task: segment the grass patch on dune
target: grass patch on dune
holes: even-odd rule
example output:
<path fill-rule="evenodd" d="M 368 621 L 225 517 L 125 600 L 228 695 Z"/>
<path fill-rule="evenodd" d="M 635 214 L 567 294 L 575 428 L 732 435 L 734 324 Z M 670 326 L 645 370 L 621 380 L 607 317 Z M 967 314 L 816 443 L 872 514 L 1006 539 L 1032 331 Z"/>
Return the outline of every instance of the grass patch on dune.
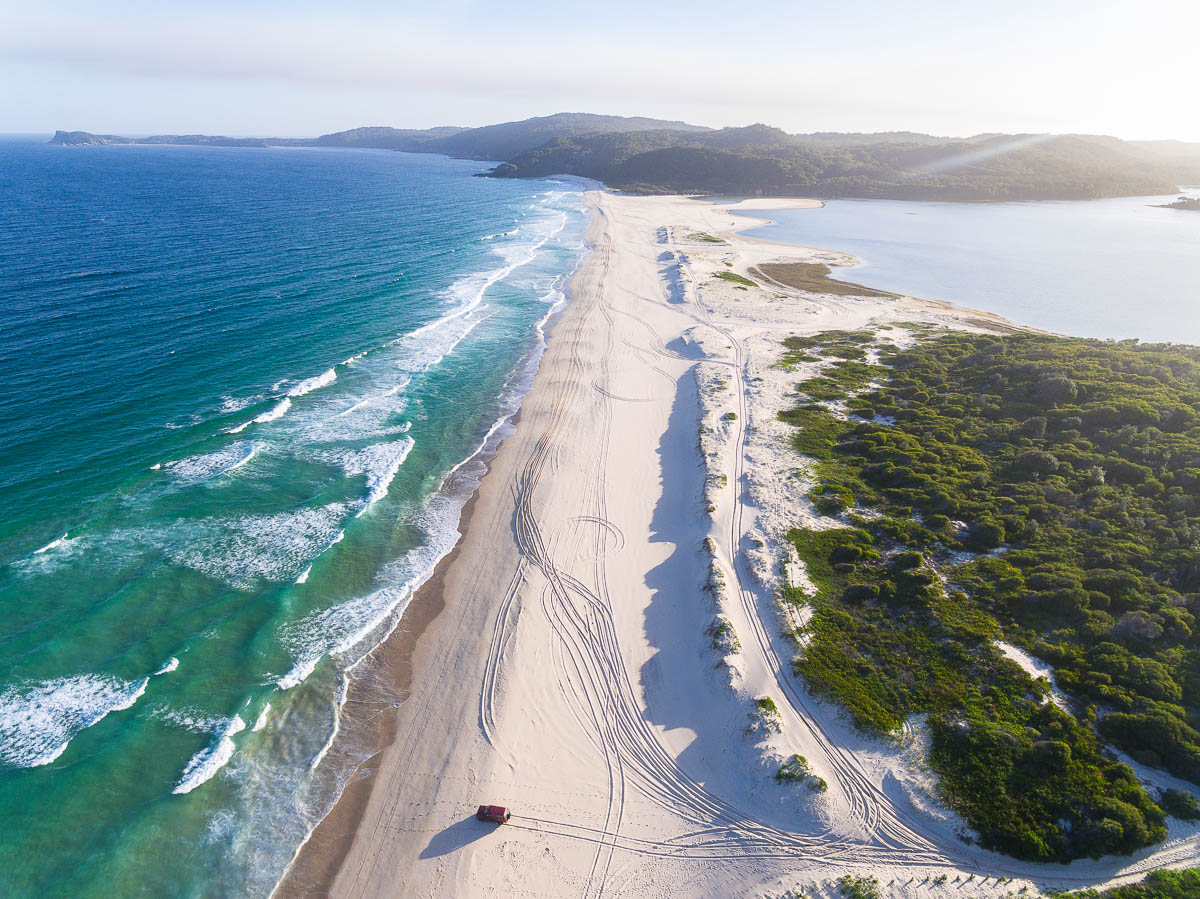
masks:
<path fill-rule="evenodd" d="M 828 460 L 832 458 L 835 443 L 841 438 L 844 423 L 826 408 L 815 404 L 809 404 L 780 412 L 778 418 L 798 428 L 792 438 L 792 446 L 798 453 L 821 460 Z"/>
<path fill-rule="evenodd" d="M 831 270 L 828 265 L 821 263 L 765 263 L 757 266 L 757 273 L 765 279 L 802 291 L 843 296 L 898 298 L 898 294 L 830 278 Z"/>
<path fill-rule="evenodd" d="M 716 278 L 744 287 L 753 287 L 757 286 L 756 282 L 730 271 L 723 271 L 715 273 Z"/>
<path fill-rule="evenodd" d="M 885 370 L 880 367 L 853 361 L 840 361 L 826 369 L 817 377 L 804 381 L 799 389 L 811 399 L 818 401 L 829 401 L 842 400 L 866 387 Z"/>
<path fill-rule="evenodd" d="M 860 361 L 866 358 L 864 346 L 872 344 L 874 340 L 874 334 L 869 331 L 847 331 L 835 330 L 823 332 L 817 335 L 788 337 L 783 341 L 786 352 L 780 362 L 785 366 L 791 366 L 800 361 L 817 361 L 826 358 Z"/>
<path fill-rule="evenodd" d="M 1152 871 L 1140 882 L 1104 890 L 1088 889 L 1066 893 L 1051 893 L 1052 896 L 1074 899 L 1193 899 L 1200 894 L 1200 868 Z"/>
<path fill-rule="evenodd" d="M 815 793 L 825 793 L 828 788 L 826 781 L 813 773 L 805 757 L 794 753 L 777 771 L 774 778 L 779 784 L 802 784 Z"/>
<path fill-rule="evenodd" d="M 881 899 L 881 890 L 878 878 L 871 876 L 864 876 L 844 875 L 838 881 L 840 895 L 845 899 Z"/>

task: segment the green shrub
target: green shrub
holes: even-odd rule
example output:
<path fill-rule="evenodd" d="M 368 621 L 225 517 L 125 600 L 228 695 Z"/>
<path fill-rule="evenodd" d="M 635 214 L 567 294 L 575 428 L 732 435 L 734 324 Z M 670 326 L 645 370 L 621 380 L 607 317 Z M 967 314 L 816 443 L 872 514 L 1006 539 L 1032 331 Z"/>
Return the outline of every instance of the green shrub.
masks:
<path fill-rule="evenodd" d="M 741 286 L 757 286 L 754 281 L 732 272 L 722 271 L 716 273 L 715 277 L 735 284 Z"/>
<path fill-rule="evenodd" d="M 881 889 L 878 879 L 873 876 L 866 876 L 860 877 L 852 875 L 843 875 L 838 882 L 841 896 L 845 899 L 881 899 Z"/>
<path fill-rule="evenodd" d="M 844 514 L 855 527 L 787 535 L 818 589 L 804 647 L 794 666 L 815 692 L 840 702 L 859 728 L 892 732 L 913 714 L 926 714 L 934 738 L 930 761 L 949 802 L 978 830 L 982 845 L 1029 859 L 1060 860 L 1134 850 L 1164 838 L 1164 815 L 1125 766 L 1104 756 L 1102 739 L 1112 741 L 1139 760 L 1200 784 L 1200 560 L 1200 349 L 1026 335 L 995 336 L 927 332 L 913 348 L 889 354 L 890 371 L 860 364 L 872 336 L 832 332 L 787 340 L 788 353 L 844 360 L 798 386 L 809 399 L 779 416 L 795 426 L 793 447 L 817 460 L 811 497 L 820 509 Z M 1003 637 L 1051 663 L 1074 709 L 1111 708 L 1098 722 L 1090 710 L 1077 717 L 1042 701 L 1048 688 L 1002 658 L 991 641 Z M 836 418 L 817 399 L 894 417 L 892 426 Z M 1164 794 L 1163 804 L 1191 814 L 1186 798 Z"/>
<path fill-rule="evenodd" d="M 1194 795 L 1189 792 L 1168 788 L 1161 793 L 1158 804 L 1167 814 L 1182 820 L 1195 820 L 1200 819 L 1200 804 Z"/>

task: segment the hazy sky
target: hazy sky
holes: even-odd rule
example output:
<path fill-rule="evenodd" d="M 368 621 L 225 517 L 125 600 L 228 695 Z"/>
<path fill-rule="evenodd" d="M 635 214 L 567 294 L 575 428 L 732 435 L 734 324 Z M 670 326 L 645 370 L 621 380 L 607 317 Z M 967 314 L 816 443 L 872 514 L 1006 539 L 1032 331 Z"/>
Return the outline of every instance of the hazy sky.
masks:
<path fill-rule="evenodd" d="M 0 0 L 0 132 L 48 132 L 58 128 L 121 133 L 195 132 L 269 136 L 313 135 L 360 125 L 476 125 L 566 110 L 677 118 L 712 126 L 767 122 L 791 131 L 908 129 L 955 136 L 987 131 L 1108 133 L 1126 137 L 1200 139 L 1195 93 L 1200 85 L 1200 52 L 1188 48 L 1200 35 L 1200 3 L 1195 0 L 806 0 L 618 0 L 573 4 L 568 0 L 433 0 L 419 4 L 370 0 L 255 2 L 173 0 Z"/>

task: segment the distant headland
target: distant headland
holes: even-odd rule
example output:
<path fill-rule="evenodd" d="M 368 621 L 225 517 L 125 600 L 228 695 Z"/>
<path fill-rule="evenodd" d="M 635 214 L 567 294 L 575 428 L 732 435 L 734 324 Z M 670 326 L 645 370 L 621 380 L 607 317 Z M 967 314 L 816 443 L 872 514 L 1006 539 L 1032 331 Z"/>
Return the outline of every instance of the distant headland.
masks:
<path fill-rule="evenodd" d="M 308 138 L 240 138 L 200 135 L 165 135 L 137 138 L 59 130 L 50 143 L 78 147 L 118 144 L 166 144 L 253 148 L 280 147 L 364 148 L 438 154 L 484 161 L 506 160 L 484 174 L 493 177 L 583 176 L 634 193 L 682 193 L 962 201 L 967 202 L 1088 199 L 1177 193 L 1181 184 L 1200 183 L 1200 145 L 1169 141 L 1125 141 L 1109 136 L 983 134 L 966 138 L 946 138 L 912 132 L 791 134 L 766 125 L 713 129 L 677 121 L 572 113 L 559 114 L 474 128 L 446 126 L 428 129 L 365 127 Z M 1181 199 L 1170 208 L 1196 208 Z"/>
<path fill-rule="evenodd" d="M 1155 204 L 1157 208 L 1167 208 L 1194 211 L 1200 211 L 1200 198 L 1182 196 L 1173 202 L 1168 204 Z"/>

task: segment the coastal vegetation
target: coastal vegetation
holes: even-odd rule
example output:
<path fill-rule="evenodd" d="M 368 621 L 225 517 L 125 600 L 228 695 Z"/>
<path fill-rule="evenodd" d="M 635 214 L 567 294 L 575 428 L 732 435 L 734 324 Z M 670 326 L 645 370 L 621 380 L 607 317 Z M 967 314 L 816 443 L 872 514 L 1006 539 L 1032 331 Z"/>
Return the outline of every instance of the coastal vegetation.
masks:
<path fill-rule="evenodd" d="M 729 271 L 722 271 L 715 274 L 716 278 L 729 282 L 741 287 L 749 287 L 756 286 L 755 282 L 745 277 Z"/>
<path fill-rule="evenodd" d="M 781 718 L 778 707 L 772 698 L 767 696 L 756 699 L 755 708 L 748 716 L 749 722 L 745 731 L 746 736 L 751 736 L 777 733 L 781 732 Z"/>
<path fill-rule="evenodd" d="M 805 785 L 809 790 L 815 793 L 823 793 L 827 791 L 828 786 L 825 780 L 814 774 L 806 758 L 798 754 L 793 754 L 790 759 L 781 765 L 775 775 L 776 783 L 787 784 L 796 783 Z"/>
<path fill-rule="evenodd" d="M 878 345 L 886 367 L 857 360 L 872 334 L 838 332 L 788 340 L 783 365 L 800 356 L 826 360 L 824 371 L 798 385 L 803 401 L 780 416 L 796 426 L 794 449 L 815 459 L 812 499 L 821 513 L 841 517 L 844 528 L 791 531 L 791 541 L 819 591 L 814 600 L 787 589 L 785 599 L 814 604 L 805 649 L 794 665 L 815 691 L 840 702 L 858 727 L 871 732 L 894 732 L 915 714 L 927 716 L 932 739 L 930 758 L 945 798 L 978 832 L 982 845 L 1032 860 L 1060 860 L 1132 851 L 1163 839 L 1165 813 L 1193 815 L 1191 795 L 1151 797 L 1109 747 L 1200 784 L 1200 638 L 1195 633 L 1200 590 L 1200 349 L 1021 335 L 921 334 L 910 349 Z M 1066 700 L 1053 701 L 1049 683 L 1032 678 L 996 646 L 1000 639 L 1052 665 Z"/>
<path fill-rule="evenodd" d="M 865 876 L 843 875 L 838 881 L 840 895 L 845 899 L 881 899 L 881 890 L 879 880 L 874 876 Z"/>
<path fill-rule="evenodd" d="M 1200 211 L 1200 198 L 1192 197 L 1180 197 L 1172 203 L 1166 204 L 1158 204 L 1159 208 L 1167 208 L 1191 211 Z"/>
<path fill-rule="evenodd" d="M 764 263 L 750 270 L 750 274 L 757 275 L 764 280 L 773 281 L 796 290 L 842 296 L 859 296 L 893 298 L 896 294 L 849 282 L 834 279 L 830 277 L 831 268 L 823 263 L 799 263 Z"/>
<path fill-rule="evenodd" d="M 1140 882 L 1104 890 L 1088 889 L 1057 895 L 1074 899 L 1190 899 L 1200 894 L 1200 867 L 1176 870 L 1160 870 L 1152 871 Z"/>

